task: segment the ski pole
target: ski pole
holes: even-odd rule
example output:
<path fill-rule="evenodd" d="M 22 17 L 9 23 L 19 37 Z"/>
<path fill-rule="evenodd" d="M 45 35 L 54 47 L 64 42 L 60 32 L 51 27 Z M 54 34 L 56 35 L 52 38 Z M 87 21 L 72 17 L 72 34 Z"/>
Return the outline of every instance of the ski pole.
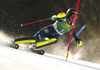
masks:
<path fill-rule="evenodd" d="M 78 45 L 74 53 L 73 60 L 75 56 L 78 48 Z"/>
<path fill-rule="evenodd" d="M 21 24 L 21 27 L 27 25 L 40 22 L 45 21 L 50 19 L 52 18 L 46 18 L 48 19 L 44 19 L 32 22 L 23 24 Z"/>

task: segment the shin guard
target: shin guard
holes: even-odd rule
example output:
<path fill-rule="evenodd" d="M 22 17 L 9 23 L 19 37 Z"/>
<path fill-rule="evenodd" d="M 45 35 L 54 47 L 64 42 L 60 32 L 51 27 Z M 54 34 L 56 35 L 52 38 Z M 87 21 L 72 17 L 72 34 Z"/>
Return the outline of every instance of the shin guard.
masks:
<path fill-rule="evenodd" d="M 36 44 L 36 48 L 38 48 L 48 45 L 52 44 L 57 42 L 57 39 L 55 38 L 53 38 L 46 41 L 38 42 Z"/>
<path fill-rule="evenodd" d="M 35 43 L 36 41 L 34 37 L 26 37 L 24 38 L 19 38 L 15 39 L 14 43 L 15 41 L 15 45 L 16 44 L 29 43 Z"/>

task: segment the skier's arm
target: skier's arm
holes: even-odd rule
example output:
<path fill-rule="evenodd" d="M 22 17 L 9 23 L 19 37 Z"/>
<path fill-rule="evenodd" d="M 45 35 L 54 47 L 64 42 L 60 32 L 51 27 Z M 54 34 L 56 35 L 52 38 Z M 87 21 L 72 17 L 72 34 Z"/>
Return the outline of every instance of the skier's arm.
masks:
<path fill-rule="evenodd" d="M 73 31 L 73 37 L 75 38 L 75 42 L 76 41 L 78 46 L 81 46 L 83 44 L 82 40 L 77 37 L 75 31 Z M 70 33 L 71 35 L 71 31 L 70 29 Z"/>
<path fill-rule="evenodd" d="M 64 13 L 59 13 L 58 15 L 54 15 L 50 18 L 52 18 L 52 20 L 60 22 L 64 21 L 63 20 L 66 16 L 66 14 Z"/>
<path fill-rule="evenodd" d="M 73 37 L 76 38 L 77 37 L 74 29 L 73 33 Z M 71 30 L 69 31 L 70 33 L 71 35 Z"/>

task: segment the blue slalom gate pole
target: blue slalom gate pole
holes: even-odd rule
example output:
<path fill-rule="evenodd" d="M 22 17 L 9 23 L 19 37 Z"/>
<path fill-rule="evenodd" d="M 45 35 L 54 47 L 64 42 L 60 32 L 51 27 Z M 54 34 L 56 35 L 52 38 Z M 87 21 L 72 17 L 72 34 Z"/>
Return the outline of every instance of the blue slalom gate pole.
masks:
<path fill-rule="evenodd" d="M 83 30 L 86 26 L 85 24 L 77 33 L 76 36 L 78 36 Z M 62 55 L 64 51 L 68 48 L 69 42 L 60 54 L 60 57 Z M 74 38 L 72 38 L 71 43 L 76 39 Z"/>

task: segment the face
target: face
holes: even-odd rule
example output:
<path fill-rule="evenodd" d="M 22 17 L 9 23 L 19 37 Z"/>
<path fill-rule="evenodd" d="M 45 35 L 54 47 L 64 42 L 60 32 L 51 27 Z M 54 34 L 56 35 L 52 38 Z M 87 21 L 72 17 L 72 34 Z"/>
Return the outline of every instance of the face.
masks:
<path fill-rule="evenodd" d="M 73 14 L 69 17 L 69 21 L 72 22 L 74 21 L 75 14 Z M 77 14 L 77 16 L 78 16 L 78 15 Z M 76 16 L 76 18 L 77 18 L 77 17 Z"/>

